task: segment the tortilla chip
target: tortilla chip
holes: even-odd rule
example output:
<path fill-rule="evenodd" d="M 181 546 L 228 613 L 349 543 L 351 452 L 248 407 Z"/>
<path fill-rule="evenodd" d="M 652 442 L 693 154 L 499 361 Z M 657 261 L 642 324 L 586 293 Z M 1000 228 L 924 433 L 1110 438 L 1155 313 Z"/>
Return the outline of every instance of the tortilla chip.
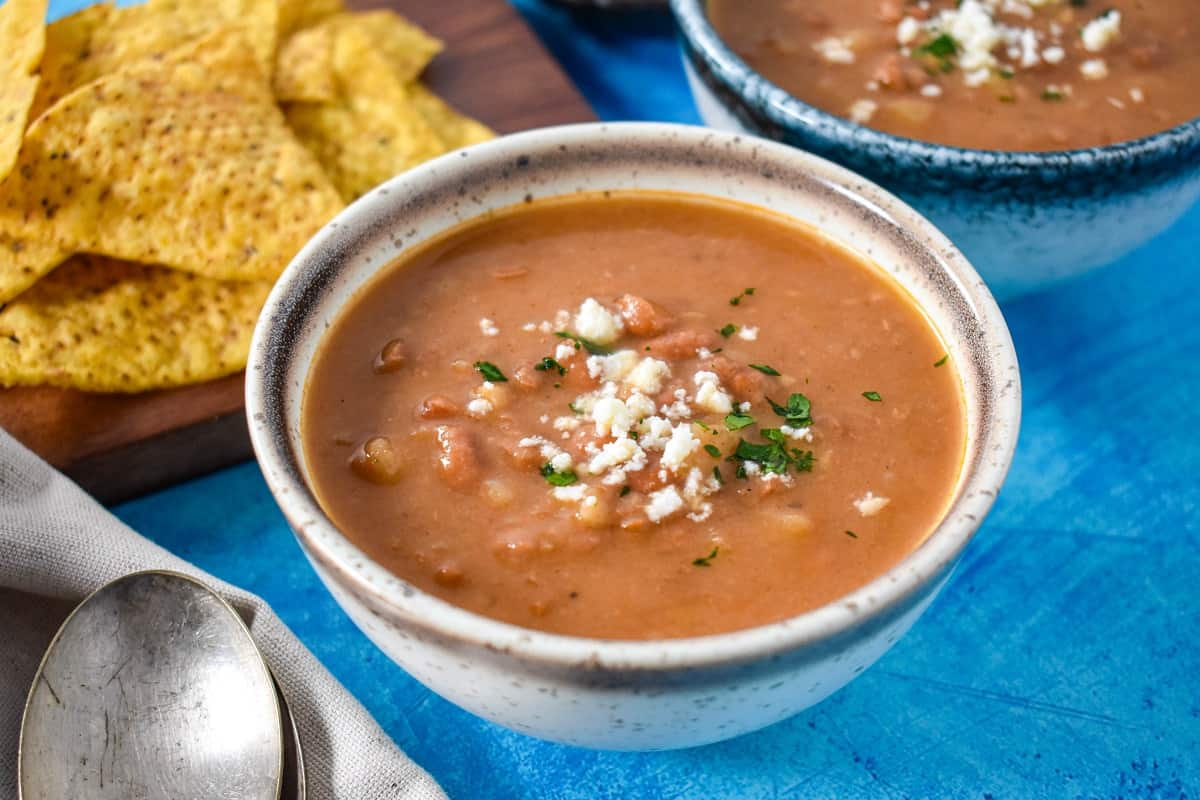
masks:
<path fill-rule="evenodd" d="M 295 32 L 313 25 L 325 18 L 345 11 L 344 3 L 340 0 L 278 0 L 278 28 L 281 42 Z"/>
<path fill-rule="evenodd" d="M 495 137 L 495 133 L 485 125 L 456 111 L 435 94 L 419 83 L 413 83 L 408 87 L 413 103 L 433 129 L 439 134 L 448 150 L 463 147 L 485 141 Z"/>
<path fill-rule="evenodd" d="M 285 107 L 286 118 L 299 138 L 318 159 L 346 201 L 352 200 L 383 181 L 445 151 L 446 145 L 413 104 L 409 90 L 391 73 L 389 64 L 375 48 L 370 38 L 355 27 L 342 25 L 335 36 L 334 65 L 339 87 L 339 102 L 332 104 L 291 104 Z M 364 75 L 372 76 L 370 80 L 361 80 Z"/>
<path fill-rule="evenodd" d="M 169 269 L 82 255 L 73 257 L 0 312 L 0 386 L 48 384 L 91 391 L 134 392 L 206 381 L 244 369 L 253 329 L 272 282 L 218 282 Z"/>
<path fill-rule="evenodd" d="M 45 42 L 45 17 L 49 0 L 7 0 L 0 8 L 0 180 L 7 176 L 16 163 L 31 106 L 34 100 L 39 80 L 35 72 L 42 58 Z"/>
<path fill-rule="evenodd" d="M 347 48 L 343 32 L 349 29 L 358 31 L 348 39 L 357 46 L 367 46 L 379 55 L 371 59 L 378 68 L 389 69 L 399 83 L 407 83 L 416 78 L 429 62 L 442 48 L 441 42 L 392 12 L 383 10 L 363 13 L 340 13 L 325 17 L 311 26 L 295 33 L 282 44 L 277 57 L 274 80 L 276 99 L 281 102 L 337 102 L 338 86 L 336 78 L 335 47 Z M 353 58 L 362 59 L 356 52 Z M 355 77 L 360 82 L 362 74 Z"/>
<path fill-rule="evenodd" d="M 273 79 L 273 89 L 277 102 L 289 102 L 335 103 L 338 99 L 338 87 L 334 72 L 334 27 L 322 24 L 299 31 L 285 41 L 278 52 Z"/>
<path fill-rule="evenodd" d="M 34 120 L 59 100 L 84 85 L 150 58 L 160 58 L 169 52 L 230 25 L 238 27 L 253 50 L 264 73 L 269 75 L 274 63 L 278 9 L 274 0 L 219 0 L 215 2 L 196 2 L 192 0 L 150 0 L 147 4 L 115 9 L 111 2 L 93 6 L 57 21 L 46 28 L 46 49 L 41 68 L 42 80 L 30 116 Z"/>
<path fill-rule="evenodd" d="M 0 293 L 0 303 L 14 295 L 12 289 L 54 267 L 46 261 L 52 253 L 90 252 L 143 263 L 160 264 L 217 279 L 254 280 L 275 278 L 308 238 L 343 207 L 339 197 L 316 161 L 293 136 L 273 101 L 269 85 L 239 32 L 230 29 L 180 49 L 161 61 L 149 61 L 89 84 L 56 104 L 29 129 L 16 169 L 0 186 L 0 245 Z"/>
<path fill-rule="evenodd" d="M 405 84 L 414 80 L 443 48 L 442 42 L 393 12 L 386 10 L 378 10 L 362 13 L 341 15 L 335 19 L 338 25 L 356 30 L 368 37 L 374 48 L 390 65 L 396 79 Z"/>

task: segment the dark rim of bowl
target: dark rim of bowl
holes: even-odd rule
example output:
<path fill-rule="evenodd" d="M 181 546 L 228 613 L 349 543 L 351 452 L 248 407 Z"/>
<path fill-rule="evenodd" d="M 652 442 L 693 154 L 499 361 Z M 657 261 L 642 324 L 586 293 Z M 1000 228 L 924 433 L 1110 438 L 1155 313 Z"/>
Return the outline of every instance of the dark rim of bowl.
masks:
<path fill-rule="evenodd" d="M 844 145 L 909 156 L 922 162 L 922 169 L 971 170 L 986 168 L 994 175 L 1020 177 L 1052 166 L 1060 170 L 1065 167 L 1075 173 L 1102 172 L 1119 166 L 1123 169 L 1145 166 L 1180 157 L 1179 148 L 1189 146 L 1200 152 L 1200 117 L 1146 137 L 1103 146 L 1055 151 L 1011 151 L 972 149 L 927 142 L 886 133 L 851 121 L 822 110 L 795 97 L 753 69 L 723 41 L 709 21 L 704 7 L 708 0 L 669 0 L 680 33 L 686 44 L 707 58 L 715 79 L 751 106 L 755 101 L 745 97 L 741 89 L 749 80 L 761 81 L 776 98 L 755 107 L 775 124 L 787 129 L 802 129 L 806 134 Z"/>

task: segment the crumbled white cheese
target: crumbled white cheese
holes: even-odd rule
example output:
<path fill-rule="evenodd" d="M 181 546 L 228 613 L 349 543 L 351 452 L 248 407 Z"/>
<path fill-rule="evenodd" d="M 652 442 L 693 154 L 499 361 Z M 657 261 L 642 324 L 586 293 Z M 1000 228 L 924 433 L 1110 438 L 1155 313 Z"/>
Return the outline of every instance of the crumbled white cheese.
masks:
<path fill-rule="evenodd" d="M 700 441 L 693 435 L 691 423 L 685 422 L 677 424 L 673 430 L 670 440 L 665 444 L 661 461 L 663 466 L 675 472 L 682 466 L 688 457 L 700 447 Z"/>
<path fill-rule="evenodd" d="M 889 498 L 877 496 L 869 490 L 864 496 L 854 501 L 853 504 L 862 517 L 867 517 L 874 516 L 884 509 L 890 502 Z"/>
<path fill-rule="evenodd" d="M 737 334 L 739 338 L 748 341 L 756 341 L 758 336 L 758 327 L 744 326 L 738 330 Z"/>
<path fill-rule="evenodd" d="M 1104 59 L 1098 58 L 1094 58 L 1083 62 L 1080 66 L 1080 73 L 1085 79 L 1092 80 L 1099 80 L 1108 76 L 1108 72 L 1107 65 Z"/>
<path fill-rule="evenodd" d="M 634 391 L 625 401 L 626 406 L 635 419 L 644 419 L 655 414 L 656 408 L 653 400 L 641 393 Z"/>
<path fill-rule="evenodd" d="M 649 494 L 649 502 L 645 507 L 647 517 L 653 522 L 658 522 L 683 508 L 684 503 L 677 489 L 673 484 Z"/>
<path fill-rule="evenodd" d="M 704 347 L 699 347 L 696 352 L 699 359 L 704 360 L 711 358 L 713 354 L 712 351 Z"/>
<path fill-rule="evenodd" d="M 579 336 L 601 345 L 609 344 L 618 339 L 624 324 L 619 316 L 613 314 L 593 298 L 587 298 L 582 304 L 574 320 L 574 330 Z"/>
<path fill-rule="evenodd" d="M 580 420 L 576 417 L 570 416 L 561 416 L 554 419 L 553 426 L 555 430 L 564 431 L 572 431 L 578 429 L 581 424 Z"/>
<path fill-rule="evenodd" d="M 780 426 L 780 432 L 792 439 L 797 440 L 802 440 L 811 442 L 813 438 L 810 427 L 805 427 L 795 428 L 785 424 Z"/>
<path fill-rule="evenodd" d="M 629 410 L 624 402 L 617 398 L 607 397 L 597 401 L 592 409 L 591 414 L 598 435 L 602 436 L 626 434 L 635 421 L 633 415 Z"/>
<path fill-rule="evenodd" d="M 745 401 L 740 403 L 738 408 L 740 412 L 745 413 L 749 412 L 752 407 L 751 403 L 749 401 Z"/>
<path fill-rule="evenodd" d="M 542 424 L 547 424 L 550 422 L 550 418 L 548 414 L 541 414 L 538 421 Z"/>
<path fill-rule="evenodd" d="M 587 486 L 583 484 L 574 484 L 574 485 L 563 487 L 554 487 L 551 491 L 554 498 L 559 501 L 565 503 L 582 501 L 586 495 Z"/>
<path fill-rule="evenodd" d="M 950 35 L 959 46 L 958 65 L 967 75 L 992 67 L 996 63 L 991 51 L 1003 40 L 1004 30 L 994 22 L 991 10 L 978 0 L 964 0 L 957 8 L 944 10 L 930 23 L 933 30 Z"/>
<path fill-rule="evenodd" d="M 569 453 L 565 452 L 560 452 L 552 457 L 548 462 L 556 472 L 563 472 L 571 469 L 573 465 L 573 460 Z"/>
<path fill-rule="evenodd" d="M 1121 15 L 1119 11 L 1113 9 L 1102 14 L 1085 25 L 1081 32 L 1081 37 L 1084 48 L 1090 52 L 1100 52 L 1116 39 L 1120 31 Z"/>
<path fill-rule="evenodd" d="M 729 414 L 732 410 L 732 401 L 729 395 L 720 387 L 718 376 L 714 373 L 702 370 L 695 373 L 693 380 L 698 388 L 695 397 L 695 404 L 707 410 L 722 414 Z"/>
<path fill-rule="evenodd" d="M 657 394 L 662 388 L 663 381 L 671 375 L 670 367 L 666 362 L 650 357 L 644 357 L 626 377 L 627 383 L 642 393 L 648 395 Z"/>
<path fill-rule="evenodd" d="M 468 402 L 467 407 L 467 411 L 470 416 L 478 418 L 484 417 L 491 413 L 494 409 L 493 405 L 490 401 L 480 398 L 475 398 Z"/>
<path fill-rule="evenodd" d="M 479 327 L 484 336 L 496 337 L 500 332 L 500 330 L 492 320 L 487 318 L 481 318 L 479 321 Z"/>
<path fill-rule="evenodd" d="M 1142 89 L 1135 87 L 1129 90 L 1130 99 L 1135 103 L 1142 103 L 1146 99 Z"/>
<path fill-rule="evenodd" d="M 1036 31 L 1030 28 L 1025 28 L 1018 33 L 1019 51 L 1019 63 L 1022 68 L 1028 69 L 1037 66 L 1041 61 Z"/>
<path fill-rule="evenodd" d="M 529 322 L 522 325 L 522 330 L 526 332 L 533 332 L 537 330 L 537 323 Z"/>
<path fill-rule="evenodd" d="M 559 446 L 541 436 L 532 436 L 521 439 L 518 443 L 518 447 L 522 448 L 531 447 L 536 447 L 543 458 L 549 461 L 564 452 Z"/>
<path fill-rule="evenodd" d="M 941 96 L 943 93 L 943 88 L 939 85 L 934 83 L 930 83 L 922 86 L 920 90 L 920 94 L 925 97 L 934 98 Z"/>
<path fill-rule="evenodd" d="M 970 87 L 977 87 L 982 85 L 988 81 L 991 75 L 991 69 L 984 67 L 965 72 L 963 76 L 964 83 Z"/>
<path fill-rule="evenodd" d="M 848 40 L 830 36 L 815 42 L 813 48 L 826 62 L 837 64 L 851 64 L 855 62 L 855 53 L 851 48 Z"/>
<path fill-rule="evenodd" d="M 878 108 L 878 104 L 874 101 L 864 98 L 855 101 L 850 107 L 848 113 L 850 119 L 855 122 L 863 125 L 871 119 Z"/>
<path fill-rule="evenodd" d="M 1060 46 L 1054 45 L 1045 49 L 1042 53 L 1042 59 L 1049 64 L 1057 64 L 1062 62 L 1066 56 L 1066 52 L 1064 48 Z"/>
<path fill-rule="evenodd" d="M 632 439 L 625 437 L 621 437 L 605 444 L 595 456 L 589 461 L 588 468 L 590 473 L 598 475 L 613 467 L 627 463 L 639 458 L 645 464 L 645 455 L 638 443 Z"/>
<path fill-rule="evenodd" d="M 563 342 L 556 345 L 554 359 L 561 363 L 568 361 L 577 353 L 574 344 Z"/>
<path fill-rule="evenodd" d="M 644 419 L 639 426 L 639 444 L 646 450 L 661 450 L 672 436 L 673 426 L 670 421 L 659 416 L 651 416 Z"/>
<path fill-rule="evenodd" d="M 915 18 L 906 16 L 900 22 L 897 27 L 897 40 L 899 44 L 904 45 L 912 44 L 920 34 L 921 28 L 921 23 Z"/>
<path fill-rule="evenodd" d="M 610 381 L 623 381 L 638 364 L 638 354 L 630 349 L 624 349 L 609 355 L 595 355 L 588 357 L 586 363 L 589 375 L 594 378 Z"/>

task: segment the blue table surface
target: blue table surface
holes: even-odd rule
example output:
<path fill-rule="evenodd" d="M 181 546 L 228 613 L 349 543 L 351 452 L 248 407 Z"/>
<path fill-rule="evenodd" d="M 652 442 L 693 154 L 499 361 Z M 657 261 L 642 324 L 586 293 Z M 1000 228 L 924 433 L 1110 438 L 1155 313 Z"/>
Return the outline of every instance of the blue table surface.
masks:
<path fill-rule="evenodd" d="M 336 606 L 303 558 L 253 462 L 119 506 L 115 512 L 135 529 L 213 574 L 260 594 L 410 755 L 431 772 L 453 798 L 828 798 L 1195 798 L 1200 792 L 1200 564 L 1200 436 L 1200 207 L 1167 233 L 1123 261 L 1051 291 L 1010 302 L 1004 308 L 1022 364 L 1025 398 L 1023 431 L 1009 482 L 946 590 L 908 636 L 862 677 L 820 705 L 768 729 L 714 746 L 651 755 L 593 752 L 537 741 L 479 720 L 427 691 L 378 651 Z M 669 19 L 662 13 L 611 14 L 568 10 L 534 0 L 514 0 L 602 118 L 699 122 L 683 78 Z M 52 2 L 55 15 L 84 3 Z"/>

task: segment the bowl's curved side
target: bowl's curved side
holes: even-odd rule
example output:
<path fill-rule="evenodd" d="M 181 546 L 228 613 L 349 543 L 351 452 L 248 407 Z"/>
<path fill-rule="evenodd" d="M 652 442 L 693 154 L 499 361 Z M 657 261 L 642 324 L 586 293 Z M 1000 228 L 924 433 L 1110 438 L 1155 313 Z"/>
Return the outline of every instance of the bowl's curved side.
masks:
<path fill-rule="evenodd" d="M 1112 262 L 1166 229 L 1200 198 L 1200 119 L 1145 139 L 1101 148 L 1045 153 L 966 150 L 911 140 L 883 133 L 835 116 L 800 101 L 755 72 L 721 40 L 706 18 L 702 0 L 672 0 L 685 68 L 696 105 L 706 123 L 722 130 L 750 132 L 784 142 L 837 162 L 890 189 L 928 217 L 959 246 L 989 283 L 995 295 L 1003 298 L 1045 286 Z"/>
<path fill-rule="evenodd" d="M 477 713 L 529 733 L 592 746 L 645 748 L 703 743 L 761 726 L 804 707 L 851 679 L 890 646 L 931 600 L 994 499 L 1011 460 L 1019 420 L 1020 398 L 1016 361 L 1004 322 L 981 280 L 947 240 L 894 197 L 832 164 L 777 144 L 682 126 L 648 124 L 570 126 L 516 135 L 445 156 L 395 179 L 358 202 L 316 237 L 289 267 L 270 297 L 252 344 L 246 397 L 252 441 L 270 487 L 312 562 L 348 613 L 395 659 L 435 690 Z M 307 487 L 299 424 L 304 384 L 318 341 L 348 297 L 410 246 L 486 211 L 547 196 L 626 189 L 684 192 L 755 204 L 806 222 L 878 264 L 914 295 L 944 338 L 964 380 L 971 443 L 956 499 L 944 522 L 910 558 L 886 575 L 837 602 L 791 620 L 724 635 L 659 642 L 610 642 L 544 634 L 483 618 L 425 594 L 373 563 L 331 525 Z M 762 701 L 756 695 L 767 690 L 782 692 L 778 700 Z M 720 704 L 709 698 L 721 686 Z M 579 727 L 584 715 L 596 726 Z"/>

